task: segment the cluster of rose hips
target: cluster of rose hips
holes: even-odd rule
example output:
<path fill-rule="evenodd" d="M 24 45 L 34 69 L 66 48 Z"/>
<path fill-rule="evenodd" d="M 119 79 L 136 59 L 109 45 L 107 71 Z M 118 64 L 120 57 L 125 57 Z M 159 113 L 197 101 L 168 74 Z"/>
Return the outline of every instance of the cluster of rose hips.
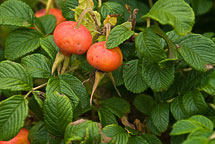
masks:
<path fill-rule="evenodd" d="M 71 21 L 66 21 L 66 20 L 62 15 L 61 11 L 55 8 L 51 8 L 53 9 L 50 9 L 48 14 L 50 14 L 55 16 L 57 20 L 56 27 L 53 34 L 54 41 L 59 48 L 59 50 L 52 68 L 52 75 L 56 69 L 62 61 L 64 61 L 63 66 L 60 73 L 64 73 L 70 63 L 70 58 L 72 54 L 81 55 L 86 53 L 87 51 L 87 60 L 90 65 L 96 69 L 100 71 L 100 72 L 97 71 L 95 75 L 95 82 L 93 87 L 93 91 L 91 96 L 91 100 L 92 100 L 92 96 L 102 76 L 98 73 L 104 72 L 107 73 L 110 77 L 118 94 L 120 95 L 117 89 L 116 88 L 111 72 L 119 68 L 122 63 L 123 59 L 123 56 L 121 51 L 119 47 L 116 47 L 112 49 L 107 49 L 106 46 L 106 41 L 98 42 L 92 44 L 92 37 L 90 31 L 84 26 L 79 22 Z M 39 11 L 35 14 L 37 18 L 46 14 L 46 10 L 44 9 Z"/>

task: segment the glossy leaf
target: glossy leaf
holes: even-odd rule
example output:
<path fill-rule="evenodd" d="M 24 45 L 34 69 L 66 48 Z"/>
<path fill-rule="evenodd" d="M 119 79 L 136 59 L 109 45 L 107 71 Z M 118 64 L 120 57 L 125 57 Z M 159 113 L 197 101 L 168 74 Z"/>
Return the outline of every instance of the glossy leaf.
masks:
<path fill-rule="evenodd" d="M 21 59 L 23 60 L 21 62 L 22 64 L 27 70 L 32 77 L 37 78 L 49 78 L 51 75 L 51 70 L 52 64 L 50 60 L 51 59 L 49 59 L 43 55 L 41 54 L 31 54 L 33 55 L 29 55 Z"/>
<path fill-rule="evenodd" d="M 10 32 L 6 40 L 5 47 L 5 56 L 7 59 L 14 60 L 23 56 L 31 52 L 32 52 L 38 48 L 39 48 L 40 44 L 40 38 L 42 37 L 37 31 L 28 29 L 15 29 L 14 31 Z"/>
<path fill-rule="evenodd" d="M 0 25 L 11 25 L 24 27 L 28 27 L 32 26 L 35 20 L 34 12 L 32 10 L 27 4 L 21 1 L 15 0 L 9 0 L 0 5 Z"/>
<path fill-rule="evenodd" d="M 18 91 L 22 91 L 20 90 L 26 91 L 31 90 L 31 89 L 33 86 L 32 78 L 30 76 L 20 64 L 6 60 L 7 61 L 2 61 L 0 64 L 0 85 L 1 85 L 0 89 L 7 90 Z"/>
<path fill-rule="evenodd" d="M 142 72 L 141 74 L 142 69 L 141 64 L 140 65 L 139 60 L 132 60 L 128 62 L 127 62 L 123 69 L 123 77 L 125 85 L 126 88 L 130 91 L 134 93 L 140 93 L 146 90 L 147 88 L 147 86 L 142 76 Z"/>
<path fill-rule="evenodd" d="M 44 103 L 44 109 L 43 107 L 44 113 L 44 120 L 46 128 L 50 133 L 56 136 L 63 136 L 67 126 L 70 122 L 72 122 L 73 115 L 73 111 L 72 104 L 68 97 L 64 95 L 60 95 L 58 92 L 51 94 L 47 94 L 47 97 Z"/>
<path fill-rule="evenodd" d="M 2 140 L 6 141 L 11 139 L 17 135 L 19 131 L 24 125 L 24 123 L 28 113 L 28 103 L 26 99 L 24 99 L 24 97 L 20 95 L 15 95 L 17 96 L 13 96 L 3 101 L 1 101 L 0 106 L 0 140 Z"/>
<path fill-rule="evenodd" d="M 195 19 L 193 10 L 192 9 L 184 0 L 158 0 L 153 6 L 147 14 L 142 17 L 147 18 L 151 18 L 159 22 L 164 25 L 167 24 L 173 26 L 174 30 L 180 35 L 184 35 L 191 31 L 194 24 L 194 19 Z"/>
<path fill-rule="evenodd" d="M 152 112 L 151 111 L 155 105 L 155 102 L 154 102 L 152 97 L 147 95 L 139 95 L 135 97 L 134 102 L 133 102 L 137 110 L 138 110 L 144 114 L 148 115 Z"/>

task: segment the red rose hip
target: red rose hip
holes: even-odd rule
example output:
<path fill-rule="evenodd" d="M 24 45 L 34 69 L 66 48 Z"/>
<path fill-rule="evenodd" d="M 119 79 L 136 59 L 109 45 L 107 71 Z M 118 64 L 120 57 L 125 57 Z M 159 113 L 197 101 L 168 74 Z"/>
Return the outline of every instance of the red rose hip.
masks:
<path fill-rule="evenodd" d="M 85 26 L 81 25 L 77 29 L 76 26 L 77 22 L 71 21 L 67 21 L 60 24 L 55 28 L 53 36 L 54 36 L 54 40 L 56 44 L 64 55 L 68 55 L 75 54 L 79 55 L 83 54 L 88 50 L 92 43 L 92 37 L 90 32 Z"/>
<path fill-rule="evenodd" d="M 60 10 L 56 8 L 52 8 L 50 9 L 48 14 L 53 15 L 55 16 L 57 21 L 56 24 L 57 25 L 67 20 L 63 17 L 61 10 Z M 37 11 L 35 14 L 36 17 L 40 17 L 46 15 L 46 9 L 42 9 L 42 10 Z"/>
<path fill-rule="evenodd" d="M 89 49 L 87 53 L 87 60 L 89 64 L 95 68 L 100 70 L 104 72 L 109 72 L 113 71 L 118 68 L 119 68 L 122 63 L 123 58 L 122 53 L 119 47 L 118 47 L 111 49 L 106 49 L 106 43 L 104 40 L 103 42 L 99 42 L 92 45 Z"/>

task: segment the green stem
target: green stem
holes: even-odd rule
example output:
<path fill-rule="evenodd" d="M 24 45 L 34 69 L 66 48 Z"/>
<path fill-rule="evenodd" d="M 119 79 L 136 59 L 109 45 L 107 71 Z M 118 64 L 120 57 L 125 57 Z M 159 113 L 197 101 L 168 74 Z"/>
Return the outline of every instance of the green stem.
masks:
<path fill-rule="evenodd" d="M 85 15 L 93 9 L 90 8 L 88 8 L 84 10 L 80 15 L 77 21 L 77 23 L 75 27 L 75 29 L 79 29 L 81 23 Z"/>
<path fill-rule="evenodd" d="M 53 0 L 48 0 L 46 7 L 46 14 L 50 13 L 49 12 L 49 10 L 51 6 Z"/>
<path fill-rule="evenodd" d="M 102 4 L 102 0 L 98 0 L 98 12 L 100 9 Z"/>
<path fill-rule="evenodd" d="M 111 26 L 108 22 L 105 26 L 106 28 L 106 42 L 108 39 L 108 37 L 111 30 Z"/>
<path fill-rule="evenodd" d="M 146 18 L 147 26 L 147 28 L 150 27 L 150 18 Z"/>
<path fill-rule="evenodd" d="M 26 99 L 32 92 L 43 87 L 47 85 L 47 83 L 45 83 L 43 84 L 38 86 L 34 88 L 31 89 L 33 90 L 31 90 L 26 94 L 24 98 Z"/>
<path fill-rule="evenodd" d="M 149 0 L 149 5 L 151 9 L 153 5 L 153 0 Z"/>
<path fill-rule="evenodd" d="M 71 56 L 66 56 L 65 55 L 64 60 L 63 66 L 61 70 L 61 74 L 64 74 L 67 68 L 69 67 L 70 63 Z"/>

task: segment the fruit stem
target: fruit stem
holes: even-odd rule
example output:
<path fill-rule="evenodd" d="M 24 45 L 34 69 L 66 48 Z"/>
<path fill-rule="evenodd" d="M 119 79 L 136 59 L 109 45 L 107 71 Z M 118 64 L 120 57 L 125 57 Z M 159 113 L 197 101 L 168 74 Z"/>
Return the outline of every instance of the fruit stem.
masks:
<path fill-rule="evenodd" d="M 153 0 L 149 0 L 149 5 L 151 9 L 153 5 Z"/>
<path fill-rule="evenodd" d="M 81 23 L 85 15 L 93 9 L 90 8 L 88 8 L 84 10 L 80 15 L 77 21 L 77 23 L 75 27 L 75 29 L 79 29 Z"/>
<path fill-rule="evenodd" d="M 61 70 L 61 74 L 65 73 L 66 69 L 69 67 L 70 63 L 71 56 L 66 56 L 65 55 L 64 60 L 63 66 Z"/>
<path fill-rule="evenodd" d="M 108 75 L 111 80 L 114 87 L 118 95 L 121 97 L 121 95 L 119 91 L 116 86 L 116 83 L 112 74 L 112 72 L 109 72 Z"/>
<path fill-rule="evenodd" d="M 46 16 L 49 12 L 49 10 L 51 6 L 52 2 L 52 0 L 48 0 L 46 7 Z"/>
<path fill-rule="evenodd" d="M 134 9 L 133 12 L 132 25 L 131 31 L 132 30 L 136 29 L 135 28 L 136 22 L 136 14 L 138 13 L 138 9 Z"/>
<path fill-rule="evenodd" d="M 64 60 L 65 56 L 59 51 L 56 56 L 54 63 L 52 67 L 51 75 L 53 75 L 54 72 L 60 63 Z"/>
<path fill-rule="evenodd" d="M 98 0 L 98 12 L 100 9 L 102 4 L 102 0 Z"/>
<path fill-rule="evenodd" d="M 111 30 L 111 26 L 108 22 L 105 26 L 106 28 L 106 42 L 108 39 L 108 37 Z"/>
<path fill-rule="evenodd" d="M 150 18 L 146 18 L 147 26 L 147 28 L 150 27 Z"/>
<path fill-rule="evenodd" d="M 105 73 L 98 71 L 96 71 L 95 76 L 95 80 L 93 85 L 93 89 L 90 97 L 90 106 L 92 106 L 92 102 L 94 93 L 96 89 L 98 86 L 98 85 L 105 75 Z"/>
<path fill-rule="evenodd" d="M 34 88 L 31 89 L 33 90 L 31 90 L 26 94 L 24 98 L 26 99 L 32 92 L 43 87 L 47 85 L 47 83 L 43 83 L 45 84 L 42 84 Z"/>

